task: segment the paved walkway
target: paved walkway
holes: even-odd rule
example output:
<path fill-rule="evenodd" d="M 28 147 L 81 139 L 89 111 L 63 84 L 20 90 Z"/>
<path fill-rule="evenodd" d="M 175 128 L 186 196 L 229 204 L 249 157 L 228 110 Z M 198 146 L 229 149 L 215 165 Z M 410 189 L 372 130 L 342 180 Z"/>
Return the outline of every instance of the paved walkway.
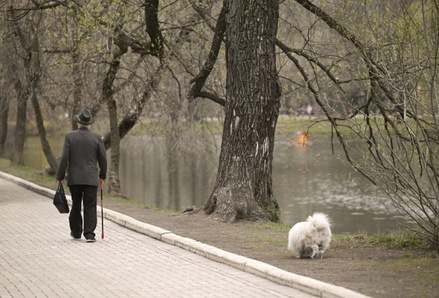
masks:
<path fill-rule="evenodd" d="M 180 237 L 160 228 L 145 224 L 113 211 L 104 209 L 105 220 L 105 239 L 97 238 L 97 242 L 73 241 L 69 236 L 68 215 L 58 213 L 51 200 L 54 192 L 36 185 L 0 172 L 0 297 L 187 297 L 365 297 L 349 290 L 289 273 L 265 264 L 228 253 L 187 238 Z M 100 221 L 96 233 L 100 237 Z"/>

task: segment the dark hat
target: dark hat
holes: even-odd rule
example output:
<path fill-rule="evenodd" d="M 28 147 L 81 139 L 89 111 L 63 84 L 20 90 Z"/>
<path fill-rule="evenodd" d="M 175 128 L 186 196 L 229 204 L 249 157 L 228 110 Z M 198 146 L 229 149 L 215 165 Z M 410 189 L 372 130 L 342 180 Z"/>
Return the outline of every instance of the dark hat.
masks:
<path fill-rule="evenodd" d="M 74 116 L 73 119 L 77 122 L 84 125 L 89 125 L 93 123 L 94 121 L 94 120 L 89 110 L 87 109 L 82 109 L 79 114 Z"/>

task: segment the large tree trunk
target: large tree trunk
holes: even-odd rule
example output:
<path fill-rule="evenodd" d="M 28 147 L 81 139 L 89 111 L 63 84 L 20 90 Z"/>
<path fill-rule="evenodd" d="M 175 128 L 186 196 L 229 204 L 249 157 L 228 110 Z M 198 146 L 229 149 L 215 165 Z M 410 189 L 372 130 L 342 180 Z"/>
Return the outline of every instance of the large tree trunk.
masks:
<path fill-rule="evenodd" d="M 276 70 L 275 45 L 279 4 L 278 0 L 253 1 L 249 0 L 226 0 L 226 31 L 227 85 L 227 101 L 225 107 L 225 119 L 219 165 L 217 177 L 213 192 L 204 207 L 206 214 L 214 213 L 215 218 L 226 221 L 234 221 L 240 219 L 252 220 L 259 219 L 274 221 L 278 221 L 280 217 L 279 207 L 273 195 L 272 182 L 272 165 L 275 131 L 279 110 L 280 87 Z"/>

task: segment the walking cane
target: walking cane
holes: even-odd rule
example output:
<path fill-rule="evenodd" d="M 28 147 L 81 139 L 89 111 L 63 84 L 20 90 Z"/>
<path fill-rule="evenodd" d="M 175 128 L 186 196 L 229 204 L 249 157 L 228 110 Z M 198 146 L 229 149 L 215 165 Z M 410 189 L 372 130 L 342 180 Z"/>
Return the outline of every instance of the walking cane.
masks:
<path fill-rule="evenodd" d="M 104 224 L 103 207 L 103 192 L 102 183 L 101 185 L 101 223 L 102 225 L 101 232 L 102 230 L 101 234 L 101 238 L 104 239 Z"/>

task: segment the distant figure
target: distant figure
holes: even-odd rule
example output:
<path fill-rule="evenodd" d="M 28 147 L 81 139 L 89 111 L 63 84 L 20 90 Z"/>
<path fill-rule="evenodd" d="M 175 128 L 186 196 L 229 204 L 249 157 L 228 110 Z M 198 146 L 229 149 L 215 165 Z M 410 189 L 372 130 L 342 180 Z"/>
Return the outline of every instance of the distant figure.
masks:
<path fill-rule="evenodd" d="M 67 170 L 67 182 L 72 198 L 72 208 L 69 216 L 70 236 L 75 240 L 80 240 L 82 232 L 87 242 L 96 242 L 94 231 L 97 225 L 97 194 L 98 186 L 102 186 L 106 178 L 107 164 L 105 148 L 101 136 L 90 131 L 89 127 L 94 121 L 89 110 L 83 109 L 79 114 L 74 116 L 74 120 L 77 124 L 78 129 L 70 132 L 66 134 L 61 158 L 58 166 L 57 179 L 62 184 Z M 82 220 L 81 211 L 82 203 L 83 205 L 84 221 Z M 97 166 L 99 164 L 99 173 Z"/>
<path fill-rule="evenodd" d="M 313 111 L 313 109 L 311 105 L 309 103 L 306 107 L 306 114 L 310 116 L 312 115 Z"/>

